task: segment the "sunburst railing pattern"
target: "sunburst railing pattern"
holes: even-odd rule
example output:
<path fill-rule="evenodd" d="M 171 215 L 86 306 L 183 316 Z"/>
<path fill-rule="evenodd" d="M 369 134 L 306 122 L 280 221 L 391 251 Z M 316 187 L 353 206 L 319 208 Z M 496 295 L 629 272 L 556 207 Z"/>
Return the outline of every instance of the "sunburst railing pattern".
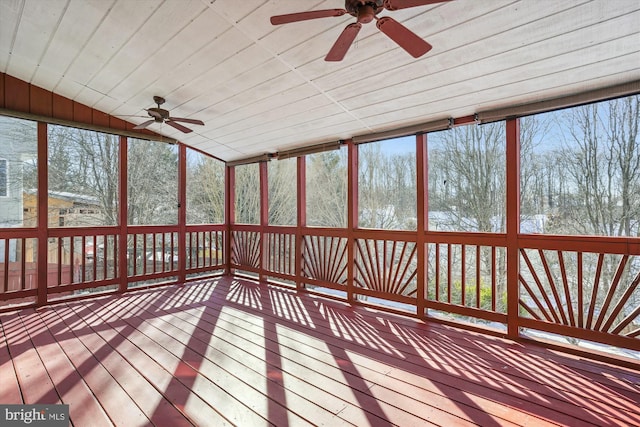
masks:
<path fill-rule="evenodd" d="M 640 329 L 632 323 L 640 316 L 640 256 L 600 253 L 521 249 L 520 298 L 521 316 L 544 322 L 633 338 L 640 337 Z"/>
<path fill-rule="evenodd" d="M 231 262 L 234 266 L 256 270 L 261 267 L 261 234 L 257 231 L 250 231 L 236 230 L 232 232 L 231 251 Z"/>
<path fill-rule="evenodd" d="M 304 278 L 326 283 L 330 285 L 344 287 L 347 280 L 347 239 L 343 237 L 331 236 L 308 235 L 303 238 L 302 259 L 302 274 Z"/>
<path fill-rule="evenodd" d="M 354 285 L 361 289 L 373 291 L 372 296 L 395 296 L 417 298 L 417 259 L 416 252 L 417 248 L 415 242 L 408 241 L 388 240 L 356 239 L 356 252 Z"/>

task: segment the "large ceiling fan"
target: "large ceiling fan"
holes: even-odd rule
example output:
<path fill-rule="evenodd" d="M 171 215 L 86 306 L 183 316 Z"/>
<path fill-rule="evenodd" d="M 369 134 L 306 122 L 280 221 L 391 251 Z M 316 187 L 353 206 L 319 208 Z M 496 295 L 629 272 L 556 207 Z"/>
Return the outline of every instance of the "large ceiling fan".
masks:
<path fill-rule="evenodd" d="M 385 9 L 390 11 L 444 2 L 452 0 L 345 0 L 345 9 L 332 9 L 312 11 L 272 16 L 271 21 L 272 25 L 276 25 L 327 17 L 338 17 L 348 13 L 358 20 L 346 26 L 325 58 L 325 61 L 341 61 L 355 39 L 363 24 L 368 23 L 375 19 L 377 28 L 390 38 L 416 59 L 428 52 L 432 46 L 393 18 L 387 16 L 378 18 L 377 14 Z"/>
<path fill-rule="evenodd" d="M 168 110 L 160 108 L 160 106 L 165 103 L 165 99 L 159 96 L 154 96 L 153 98 L 158 107 L 146 109 L 148 114 L 152 119 L 135 126 L 133 129 L 144 129 L 154 123 L 164 123 L 177 129 L 184 133 L 189 133 L 193 131 L 177 122 L 189 123 L 190 124 L 204 125 L 203 121 L 195 119 L 172 117 Z"/>

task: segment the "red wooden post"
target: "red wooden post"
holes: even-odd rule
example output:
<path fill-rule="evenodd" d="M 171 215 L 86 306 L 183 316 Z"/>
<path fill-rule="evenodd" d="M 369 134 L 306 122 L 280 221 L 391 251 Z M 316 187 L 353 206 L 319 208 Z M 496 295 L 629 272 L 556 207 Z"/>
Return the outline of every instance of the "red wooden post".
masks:
<path fill-rule="evenodd" d="M 127 180 L 128 158 L 128 137 L 120 136 L 119 155 L 119 225 L 118 247 L 117 257 L 118 264 L 117 273 L 119 276 L 119 285 L 118 292 L 122 293 L 127 290 L 128 272 L 127 248 L 128 234 L 127 228 L 128 226 L 128 191 Z M 105 254 L 105 264 L 106 262 L 106 252 Z M 135 258 L 135 252 L 132 256 Z"/>
<path fill-rule="evenodd" d="M 507 243 L 507 332 L 509 337 L 516 339 L 519 335 L 518 315 L 519 305 L 519 246 L 518 237 L 520 221 L 520 127 L 519 118 L 506 120 L 506 221 Z"/>
<path fill-rule="evenodd" d="M 186 194 L 187 165 L 186 160 L 186 145 L 179 143 L 178 146 L 179 153 L 178 176 L 178 237 L 178 253 L 182 255 L 178 257 L 178 281 L 180 284 L 184 284 L 186 277 L 186 255 L 187 251 L 186 242 L 186 203 L 187 205 Z M 190 256 L 193 256 L 193 248 L 190 248 L 191 252 Z M 154 254 L 156 252 L 154 247 Z M 154 263 L 154 270 L 155 268 L 155 261 Z"/>
<path fill-rule="evenodd" d="M 259 278 L 261 282 L 266 280 L 265 273 L 265 265 L 269 265 L 265 257 L 267 253 L 266 247 L 267 249 L 268 242 L 266 238 L 269 214 L 268 182 L 268 166 L 267 162 L 259 162 L 259 169 L 260 203 L 260 231 L 259 236 L 261 245 L 260 246 L 260 252 Z"/>
<path fill-rule="evenodd" d="M 426 239 L 425 233 L 428 227 L 428 191 L 427 134 L 418 134 L 416 137 L 416 159 L 417 183 L 416 187 L 417 195 L 417 233 L 416 242 L 417 248 L 416 252 L 417 258 L 417 316 L 420 318 L 427 316 L 426 303 L 426 290 L 428 278 L 426 272 Z"/>
<path fill-rule="evenodd" d="M 295 266 L 296 286 L 298 290 L 302 290 L 304 286 L 302 277 L 303 249 L 304 229 L 306 226 L 306 159 L 304 155 L 297 158 L 297 225 L 295 245 Z"/>
<path fill-rule="evenodd" d="M 226 235 L 224 239 L 225 275 L 230 275 L 232 272 L 231 266 L 232 236 L 232 229 L 235 222 L 235 168 L 232 166 L 226 166 L 225 171 L 225 225 Z"/>
<path fill-rule="evenodd" d="M 358 227 L 358 148 L 351 140 L 347 141 L 348 153 L 348 189 L 347 212 L 347 278 L 347 300 L 354 303 L 355 261 L 355 231 Z"/>
<path fill-rule="evenodd" d="M 42 122 L 37 122 L 38 182 L 38 232 L 37 249 L 38 247 L 37 260 L 37 292 L 36 305 L 41 306 L 47 304 L 48 276 L 48 149 L 47 124 Z"/>

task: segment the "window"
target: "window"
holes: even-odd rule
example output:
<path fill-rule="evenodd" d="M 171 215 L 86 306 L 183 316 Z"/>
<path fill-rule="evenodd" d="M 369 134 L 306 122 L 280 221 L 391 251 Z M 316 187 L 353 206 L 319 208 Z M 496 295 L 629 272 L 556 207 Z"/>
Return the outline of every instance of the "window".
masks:
<path fill-rule="evenodd" d="M 308 226 L 329 227 L 345 228 L 347 224 L 347 148 L 337 150 L 318 153 L 306 156 L 305 164 L 306 168 L 306 217 Z"/>
<path fill-rule="evenodd" d="M 49 167 L 48 173 L 49 193 L 49 224 L 53 226 L 79 227 L 113 225 L 118 224 L 119 136 L 58 125 L 48 125 L 48 145 Z M 65 219 L 58 219 L 56 215 L 66 215 Z"/>
<path fill-rule="evenodd" d="M 505 184 L 506 170 L 506 140 L 504 122 L 490 124 L 462 126 L 428 135 L 428 186 L 429 230 L 480 232 L 504 232 L 506 228 L 506 188 Z"/>
<path fill-rule="evenodd" d="M 640 230 L 640 141 L 638 133 L 640 118 L 640 95 L 636 95 L 532 116 L 521 119 L 521 233 L 536 233 L 574 235 L 637 236 Z"/>
<path fill-rule="evenodd" d="M 172 225 L 178 223 L 178 146 L 155 141 L 135 139 L 129 139 L 128 148 L 128 168 L 127 181 L 128 205 L 128 224 L 133 225 Z"/>
<path fill-rule="evenodd" d="M 260 224 L 260 186 L 259 163 L 235 166 L 235 222 L 247 224 Z"/>
<path fill-rule="evenodd" d="M 186 185 L 187 201 L 186 211 L 187 223 L 192 224 L 216 224 L 224 222 L 225 184 L 225 163 L 191 149 L 187 149 L 187 181 Z"/>
<path fill-rule="evenodd" d="M 297 225 L 297 190 L 296 186 L 297 178 L 297 158 L 291 158 L 282 160 L 274 161 L 268 163 L 268 189 L 269 211 L 269 225 Z"/>
<path fill-rule="evenodd" d="M 417 172 L 416 168 L 415 137 L 405 137 L 394 139 L 358 145 L 359 179 L 359 227 L 366 228 L 416 230 L 417 226 L 416 193 Z"/>

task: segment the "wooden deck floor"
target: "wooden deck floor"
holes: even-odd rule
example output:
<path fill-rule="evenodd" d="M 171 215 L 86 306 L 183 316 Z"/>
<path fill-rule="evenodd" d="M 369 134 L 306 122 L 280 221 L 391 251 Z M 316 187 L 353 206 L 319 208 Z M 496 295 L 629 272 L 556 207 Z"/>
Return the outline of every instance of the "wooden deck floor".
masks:
<path fill-rule="evenodd" d="M 462 330 L 381 313 L 235 279 L 225 278 L 63 304 L 36 310 L 29 309 L 0 315 L 0 403 L 69 403 L 73 426 L 196 425 L 200 426 L 323 425 L 397 425 L 401 426 L 516 425 L 640 425 L 640 372 Z"/>

